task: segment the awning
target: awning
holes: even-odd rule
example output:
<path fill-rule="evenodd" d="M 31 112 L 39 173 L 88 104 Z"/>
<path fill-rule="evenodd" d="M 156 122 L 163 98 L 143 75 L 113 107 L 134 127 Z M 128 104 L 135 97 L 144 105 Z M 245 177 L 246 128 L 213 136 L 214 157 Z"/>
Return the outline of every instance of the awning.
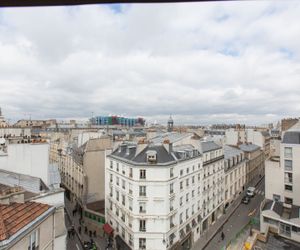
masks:
<path fill-rule="evenodd" d="M 105 233 L 109 235 L 112 234 L 113 230 L 113 228 L 107 223 L 106 222 L 103 226 L 103 229 Z"/>

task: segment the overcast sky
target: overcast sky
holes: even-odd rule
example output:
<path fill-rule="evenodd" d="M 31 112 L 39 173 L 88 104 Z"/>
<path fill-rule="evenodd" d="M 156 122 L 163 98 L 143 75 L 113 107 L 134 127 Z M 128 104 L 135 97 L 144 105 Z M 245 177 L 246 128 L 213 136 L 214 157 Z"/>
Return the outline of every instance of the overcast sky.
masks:
<path fill-rule="evenodd" d="M 283 117 L 300 116 L 300 1 L 260 1 L 238 2 L 234 1 L 221 3 L 141 4 L 127 5 L 100 5 L 68 7 L 26 8 L 8 8 L 0 9 L 0 105 L 6 117 L 12 119 L 37 118 L 51 118 L 90 117 L 92 113 L 99 115 L 115 114 L 133 117 L 142 116 L 151 121 L 165 122 L 171 113 L 176 124 L 200 124 L 230 122 L 244 122 L 250 124 L 258 124 L 275 121 Z"/>

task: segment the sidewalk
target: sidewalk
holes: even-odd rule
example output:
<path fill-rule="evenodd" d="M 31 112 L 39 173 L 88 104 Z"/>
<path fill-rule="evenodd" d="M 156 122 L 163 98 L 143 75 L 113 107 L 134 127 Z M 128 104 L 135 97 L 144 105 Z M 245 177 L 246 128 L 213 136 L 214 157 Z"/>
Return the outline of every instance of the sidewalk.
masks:
<path fill-rule="evenodd" d="M 224 214 L 203 234 L 192 248 L 192 249 L 196 250 L 205 249 L 210 242 L 215 236 L 218 232 L 220 232 L 223 226 L 237 209 L 241 203 L 241 201 L 244 195 L 244 191 L 227 209 L 225 214 Z M 257 186 L 263 178 L 263 177 L 260 178 L 258 177 L 251 182 L 246 186 Z"/>
<path fill-rule="evenodd" d="M 83 243 L 86 241 L 90 242 L 91 238 L 94 241 L 98 250 L 105 250 L 107 245 L 106 240 L 105 238 L 98 235 L 97 234 L 95 238 L 93 235 L 90 238 L 88 231 L 89 233 L 89 229 L 86 234 L 84 231 L 85 225 L 79 223 L 80 217 L 80 216 L 77 212 L 73 217 L 72 212 L 75 206 L 75 204 L 74 204 L 65 197 L 65 209 L 66 213 L 72 222 L 74 226 L 75 231 L 82 244 L 82 250 L 83 248 Z M 79 227 L 81 227 L 81 234 L 79 231 Z"/>

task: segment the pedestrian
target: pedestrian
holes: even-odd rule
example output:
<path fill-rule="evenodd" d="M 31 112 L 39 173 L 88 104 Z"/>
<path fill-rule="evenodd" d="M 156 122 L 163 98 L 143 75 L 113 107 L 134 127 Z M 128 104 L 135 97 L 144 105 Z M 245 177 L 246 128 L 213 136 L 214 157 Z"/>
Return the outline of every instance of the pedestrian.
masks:
<path fill-rule="evenodd" d="M 222 242 L 223 241 L 225 237 L 224 232 L 222 232 L 221 235 Z"/>

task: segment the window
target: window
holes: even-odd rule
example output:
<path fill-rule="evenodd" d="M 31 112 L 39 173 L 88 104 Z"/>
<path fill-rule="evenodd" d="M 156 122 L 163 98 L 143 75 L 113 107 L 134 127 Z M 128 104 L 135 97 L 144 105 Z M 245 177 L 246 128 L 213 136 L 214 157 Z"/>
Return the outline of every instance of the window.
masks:
<path fill-rule="evenodd" d="M 119 187 L 119 177 L 117 177 L 116 179 L 116 183 Z"/>
<path fill-rule="evenodd" d="M 140 202 L 139 205 L 139 212 L 142 213 L 146 213 L 146 203 L 144 202 Z"/>
<path fill-rule="evenodd" d="M 198 181 L 200 181 L 200 174 L 198 174 Z"/>
<path fill-rule="evenodd" d="M 174 200 L 170 200 L 170 211 L 173 211 L 174 207 L 173 206 Z"/>
<path fill-rule="evenodd" d="M 122 203 L 125 207 L 125 195 L 122 195 Z"/>
<path fill-rule="evenodd" d="M 186 219 L 190 218 L 189 217 L 189 209 L 186 209 Z"/>
<path fill-rule="evenodd" d="M 170 177 L 171 179 L 174 175 L 174 171 L 173 173 L 174 169 L 172 168 L 170 168 Z"/>
<path fill-rule="evenodd" d="M 293 180 L 293 174 L 291 173 L 285 172 L 285 183 L 289 183 L 292 184 Z"/>
<path fill-rule="evenodd" d="M 194 213 L 194 205 L 192 205 L 192 216 Z"/>
<path fill-rule="evenodd" d="M 139 223 L 139 231 L 144 232 L 146 231 L 146 221 L 144 220 L 140 220 Z"/>
<path fill-rule="evenodd" d="M 273 195 L 273 200 L 276 201 L 280 201 L 280 195 L 274 194 Z"/>
<path fill-rule="evenodd" d="M 192 191 L 192 199 L 194 197 L 194 193 L 195 193 L 193 189 Z"/>
<path fill-rule="evenodd" d="M 195 182 L 195 176 L 193 176 L 192 179 L 192 184 L 196 183 Z"/>
<path fill-rule="evenodd" d="M 133 169 L 131 167 L 129 170 L 129 177 L 132 178 L 133 176 Z"/>
<path fill-rule="evenodd" d="M 290 191 L 294 190 L 292 189 L 294 188 L 290 185 L 285 185 L 285 190 Z"/>
<path fill-rule="evenodd" d="M 132 191 L 132 185 L 133 184 L 129 183 L 129 194 L 130 194 L 134 193 Z"/>
<path fill-rule="evenodd" d="M 285 170 L 288 171 L 292 171 L 292 161 L 290 160 L 285 160 L 284 162 Z"/>
<path fill-rule="evenodd" d="M 139 186 L 139 195 L 142 196 L 146 196 L 146 186 Z"/>
<path fill-rule="evenodd" d="M 183 182 L 181 180 L 180 185 L 180 190 L 184 189 L 183 188 Z"/>
<path fill-rule="evenodd" d="M 187 168 L 186 171 L 187 175 L 189 172 L 189 168 Z"/>
<path fill-rule="evenodd" d="M 112 184 L 113 180 L 113 176 L 114 175 L 110 174 L 110 181 Z"/>
<path fill-rule="evenodd" d="M 125 175 L 125 168 L 123 164 L 122 167 L 122 174 Z"/>
<path fill-rule="evenodd" d="M 193 164 L 192 169 L 193 172 L 195 170 L 195 166 Z"/>
<path fill-rule="evenodd" d="M 183 197 L 180 197 L 180 207 L 183 203 Z"/>
<path fill-rule="evenodd" d="M 285 147 L 284 150 L 284 157 L 287 158 L 292 158 L 292 148 L 290 147 Z"/>
<path fill-rule="evenodd" d="M 170 194 L 173 194 L 174 193 L 173 184 L 172 182 L 170 185 Z"/>
<path fill-rule="evenodd" d="M 291 204 L 292 206 L 293 203 L 293 199 L 291 198 L 285 197 L 285 203 L 287 204 Z"/>
<path fill-rule="evenodd" d="M 186 185 L 188 188 L 189 184 L 189 179 L 186 179 Z"/>
<path fill-rule="evenodd" d="M 180 176 L 184 175 L 183 174 L 183 170 L 180 170 Z"/>
<path fill-rule="evenodd" d="M 125 180 L 122 180 L 122 188 L 125 189 Z"/>
<path fill-rule="evenodd" d="M 189 200 L 189 193 L 187 193 L 186 196 L 186 202 L 190 201 Z"/>
<path fill-rule="evenodd" d="M 134 199 L 130 198 L 128 199 L 129 209 L 130 210 L 132 211 L 132 208 L 133 200 Z"/>
<path fill-rule="evenodd" d="M 29 239 L 29 241 L 28 250 L 37 250 L 39 245 L 39 231 L 38 229 L 36 230 L 30 234 Z"/>
<path fill-rule="evenodd" d="M 119 163 L 117 163 L 116 169 L 119 173 Z"/>
<path fill-rule="evenodd" d="M 116 198 L 118 202 L 119 200 L 119 191 L 116 191 Z"/>
<path fill-rule="evenodd" d="M 140 170 L 140 179 L 146 179 L 146 170 Z"/>
<path fill-rule="evenodd" d="M 139 238 L 139 249 L 141 250 L 145 250 L 146 248 L 146 238 Z"/>
<path fill-rule="evenodd" d="M 180 213 L 180 224 L 184 223 L 183 222 L 183 213 Z"/>
<path fill-rule="evenodd" d="M 110 161 L 110 167 L 112 170 L 113 166 L 113 161 Z"/>
<path fill-rule="evenodd" d="M 200 163 L 198 163 L 198 169 L 200 169 Z"/>

